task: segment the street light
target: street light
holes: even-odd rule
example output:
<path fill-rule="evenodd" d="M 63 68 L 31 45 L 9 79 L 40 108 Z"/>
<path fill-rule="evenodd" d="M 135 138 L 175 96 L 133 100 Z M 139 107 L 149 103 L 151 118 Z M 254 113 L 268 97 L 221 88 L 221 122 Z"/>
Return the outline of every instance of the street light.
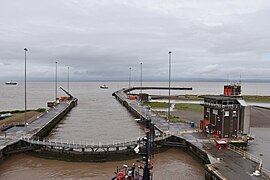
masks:
<path fill-rule="evenodd" d="M 168 106 L 168 121 L 170 121 L 170 109 L 171 105 L 170 101 L 171 97 L 170 98 L 171 94 L 170 92 L 171 84 L 171 53 L 173 52 L 169 51 L 168 55 L 169 53 L 169 91 Z"/>
<path fill-rule="evenodd" d="M 27 114 L 26 116 L 27 110 L 27 99 L 26 84 L 26 52 L 29 50 L 26 48 L 24 48 L 25 54 L 25 125 L 27 125 Z"/>
<path fill-rule="evenodd" d="M 55 64 L 56 62 L 56 66 L 55 79 L 55 98 L 57 104 L 57 63 L 58 63 L 56 60 Z"/>
<path fill-rule="evenodd" d="M 129 69 L 129 88 L 131 88 L 131 66 Z"/>
<path fill-rule="evenodd" d="M 142 121 L 142 63 L 140 63 L 141 74 L 140 83 L 140 93 L 139 97 L 140 101 L 140 118 Z"/>
<path fill-rule="evenodd" d="M 68 94 L 69 92 L 69 66 L 68 69 L 68 73 L 67 80 L 67 84 Z"/>
<path fill-rule="evenodd" d="M 142 74 L 143 76 L 142 69 L 142 63 L 140 63 L 141 73 L 140 86 L 140 94 L 142 94 Z"/>

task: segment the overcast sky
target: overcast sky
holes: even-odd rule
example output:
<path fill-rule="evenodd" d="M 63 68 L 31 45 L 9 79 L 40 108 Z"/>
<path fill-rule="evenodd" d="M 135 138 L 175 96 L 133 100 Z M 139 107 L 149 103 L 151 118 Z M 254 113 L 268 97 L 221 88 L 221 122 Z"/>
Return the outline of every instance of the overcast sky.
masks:
<path fill-rule="evenodd" d="M 140 63 L 143 62 L 143 79 L 154 80 L 166 80 L 168 76 L 168 51 L 172 51 L 172 80 L 208 78 L 238 79 L 241 73 L 243 79 L 270 79 L 270 0 L 264 0 L 139 0 L 7 0 L 0 0 L 0 80 L 5 81 L 13 80 L 20 81 L 24 80 L 24 47 L 28 48 L 27 57 L 27 72 L 28 80 L 45 80 L 50 81 L 54 80 L 55 62 L 58 61 L 58 71 L 60 79 L 65 80 L 67 76 L 67 67 L 70 66 L 70 80 L 128 80 L 129 68 L 132 67 L 132 80 L 140 80 Z"/>

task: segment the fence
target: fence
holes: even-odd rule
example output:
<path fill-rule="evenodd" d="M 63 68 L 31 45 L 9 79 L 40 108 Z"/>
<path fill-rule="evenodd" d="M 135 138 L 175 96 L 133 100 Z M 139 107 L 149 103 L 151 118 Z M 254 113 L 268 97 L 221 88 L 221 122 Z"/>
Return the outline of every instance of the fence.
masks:
<path fill-rule="evenodd" d="M 270 179 L 270 170 L 268 170 L 264 168 L 263 168 L 262 164 L 263 160 L 257 157 L 256 156 L 249 153 L 231 144 L 229 144 L 228 148 L 232 151 L 237 153 L 244 157 L 245 157 L 249 159 L 254 162 L 258 163 L 259 165 L 259 172 L 260 170 L 262 174 L 263 172 L 263 175 Z"/>

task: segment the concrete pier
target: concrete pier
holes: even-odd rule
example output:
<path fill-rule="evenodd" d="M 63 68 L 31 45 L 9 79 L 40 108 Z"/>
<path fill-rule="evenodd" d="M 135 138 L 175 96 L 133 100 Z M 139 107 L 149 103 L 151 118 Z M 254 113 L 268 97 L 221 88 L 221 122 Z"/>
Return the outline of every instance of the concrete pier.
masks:
<path fill-rule="evenodd" d="M 200 133 L 198 129 L 192 128 L 189 124 L 185 123 L 168 123 L 165 118 L 153 114 L 148 110 L 142 107 L 137 100 L 130 100 L 126 93 L 135 89 L 131 88 L 129 89 L 124 89 L 117 91 L 112 95 L 124 106 L 133 114 L 138 118 L 144 120 L 148 117 L 151 117 L 153 123 L 156 129 L 157 129 L 163 133 L 173 135 L 185 141 L 187 145 L 188 151 L 190 152 L 202 160 L 205 165 L 206 163 L 206 179 L 233 179 L 237 180 L 242 179 L 270 179 L 270 171 L 263 168 L 259 169 L 260 175 L 257 176 L 255 172 L 258 168 L 257 168 L 262 161 L 259 158 L 257 159 L 252 158 L 252 156 L 246 156 L 242 154 L 235 150 L 236 147 L 231 146 L 227 149 L 217 149 L 215 145 L 214 139 L 207 138 L 204 134 Z"/>
<path fill-rule="evenodd" d="M 56 107 L 52 108 L 51 108 L 44 114 L 40 117 L 39 117 L 28 125 L 24 126 L 15 126 L 4 131 L 0 133 L 0 158 L 4 158 L 5 156 L 6 155 L 22 151 L 32 150 L 33 147 L 29 147 L 29 144 L 26 143 L 21 141 L 22 136 L 23 137 L 33 138 L 40 137 L 44 137 L 48 135 L 48 134 L 57 123 L 76 105 L 78 100 L 74 98 L 69 101 L 64 101 L 59 103 Z"/>

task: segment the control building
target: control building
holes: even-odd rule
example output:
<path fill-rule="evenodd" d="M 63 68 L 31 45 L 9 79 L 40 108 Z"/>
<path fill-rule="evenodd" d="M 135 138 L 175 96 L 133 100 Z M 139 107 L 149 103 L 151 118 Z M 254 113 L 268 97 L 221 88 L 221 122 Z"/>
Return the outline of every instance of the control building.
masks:
<path fill-rule="evenodd" d="M 202 96 L 204 99 L 204 118 L 201 122 L 201 129 L 207 133 L 211 134 L 216 135 L 217 138 L 238 138 L 243 136 L 249 134 L 250 130 L 250 108 L 243 99 L 241 95 L 241 85 L 239 84 L 224 85 L 224 95 L 210 95 Z"/>

